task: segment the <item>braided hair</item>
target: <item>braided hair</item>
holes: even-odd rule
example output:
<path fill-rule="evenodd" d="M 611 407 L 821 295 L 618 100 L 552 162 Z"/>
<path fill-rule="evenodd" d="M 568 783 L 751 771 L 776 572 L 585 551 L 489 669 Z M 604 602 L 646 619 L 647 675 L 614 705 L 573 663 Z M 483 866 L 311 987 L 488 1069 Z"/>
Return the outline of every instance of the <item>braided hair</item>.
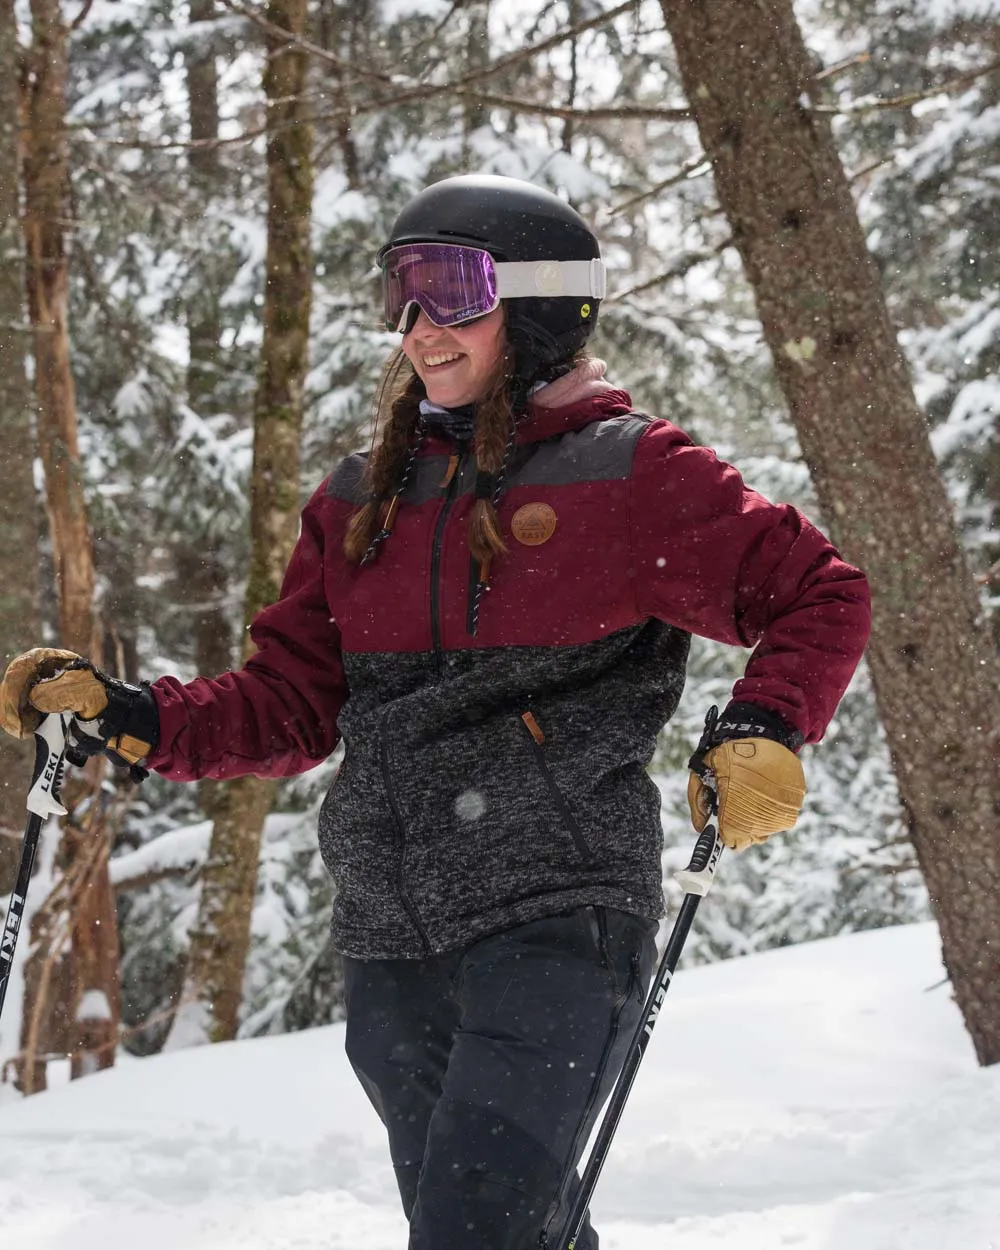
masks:
<path fill-rule="evenodd" d="M 426 397 L 424 386 L 401 349 L 395 351 L 385 367 L 373 407 L 372 444 L 366 471 L 367 501 L 349 520 L 344 542 L 345 555 L 354 564 L 368 563 L 391 530 L 398 498 L 403 492 L 423 434 L 419 403 Z M 477 493 L 469 523 L 468 538 L 472 558 L 483 568 L 506 550 L 496 509 L 507 461 L 512 451 L 516 421 L 526 406 L 526 397 L 517 395 L 522 389 L 510 380 L 510 360 L 505 354 L 484 395 L 476 404 L 475 433 L 477 479 L 491 481 L 489 492 Z M 519 411 L 515 412 L 515 401 L 520 398 Z"/>

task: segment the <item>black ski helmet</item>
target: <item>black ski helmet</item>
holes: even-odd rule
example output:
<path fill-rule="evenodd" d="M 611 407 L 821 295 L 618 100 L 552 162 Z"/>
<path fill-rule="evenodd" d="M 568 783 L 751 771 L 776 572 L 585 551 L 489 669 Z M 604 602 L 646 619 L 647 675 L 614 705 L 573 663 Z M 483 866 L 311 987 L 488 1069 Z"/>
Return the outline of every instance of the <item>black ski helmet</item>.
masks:
<path fill-rule="evenodd" d="M 581 216 L 558 196 L 525 180 L 497 175 L 463 175 L 450 177 L 429 186 L 410 200 L 398 215 L 386 244 L 378 253 L 379 263 L 389 249 L 406 244 L 435 242 L 458 244 L 481 248 L 499 262 L 586 261 L 600 260 L 599 241 Z M 506 299 L 508 339 L 515 351 L 514 375 L 529 383 L 550 375 L 587 341 L 599 316 L 600 296 L 573 297 L 542 294 L 537 297 Z"/>

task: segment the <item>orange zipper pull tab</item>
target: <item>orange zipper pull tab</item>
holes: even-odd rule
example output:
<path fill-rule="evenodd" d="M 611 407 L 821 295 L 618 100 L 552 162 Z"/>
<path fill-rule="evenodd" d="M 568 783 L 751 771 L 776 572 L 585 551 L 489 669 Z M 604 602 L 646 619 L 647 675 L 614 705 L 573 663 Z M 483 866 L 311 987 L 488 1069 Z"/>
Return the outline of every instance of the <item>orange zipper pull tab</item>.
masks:
<path fill-rule="evenodd" d="M 446 489 L 450 484 L 455 474 L 459 461 L 459 456 L 455 453 L 450 453 L 444 476 L 440 483 L 440 489 Z"/>

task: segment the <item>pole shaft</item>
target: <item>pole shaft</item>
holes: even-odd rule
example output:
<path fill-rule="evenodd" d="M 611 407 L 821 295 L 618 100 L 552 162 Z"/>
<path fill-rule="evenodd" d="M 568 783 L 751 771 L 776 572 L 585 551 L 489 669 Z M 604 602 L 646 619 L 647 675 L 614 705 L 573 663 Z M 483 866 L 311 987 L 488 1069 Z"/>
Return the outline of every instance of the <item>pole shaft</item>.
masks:
<path fill-rule="evenodd" d="M 24 907 L 42 826 L 42 818 L 32 813 L 28 818 L 23 841 L 20 864 L 16 882 L 7 911 L 4 926 L 0 934 L 0 1016 L 2 1012 L 12 968 L 17 939 L 24 913 Z"/>
<path fill-rule="evenodd" d="M 584 1221 L 612 1141 L 657 1019 L 661 1005 L 671 982 L 679 958 L 701 900 L 699 896 L 688 894 L 684 899 L 669 937 L 631 1040 L 623 1067 L 613 1089 L 565 1226 L 564 1237 L 555 1245 L 572 1250 Z"/>

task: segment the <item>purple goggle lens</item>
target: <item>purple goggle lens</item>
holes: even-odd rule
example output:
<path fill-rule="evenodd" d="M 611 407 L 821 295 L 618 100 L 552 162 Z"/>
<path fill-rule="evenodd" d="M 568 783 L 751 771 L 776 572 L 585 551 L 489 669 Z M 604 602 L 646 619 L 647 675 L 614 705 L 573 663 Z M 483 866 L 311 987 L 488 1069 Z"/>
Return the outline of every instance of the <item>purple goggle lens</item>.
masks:
<path fill-rule="evenodd" d="M 486 251 L 462 245 L 429 243 L 402 245 L 389 250 L 382 259 L 386 329 L 405 332 L 413 305 L 419 306 L 433 323 L 440 327 L 452 326 L 485 315 L 499 306 L 498 282 L 493 259 Z"/>

